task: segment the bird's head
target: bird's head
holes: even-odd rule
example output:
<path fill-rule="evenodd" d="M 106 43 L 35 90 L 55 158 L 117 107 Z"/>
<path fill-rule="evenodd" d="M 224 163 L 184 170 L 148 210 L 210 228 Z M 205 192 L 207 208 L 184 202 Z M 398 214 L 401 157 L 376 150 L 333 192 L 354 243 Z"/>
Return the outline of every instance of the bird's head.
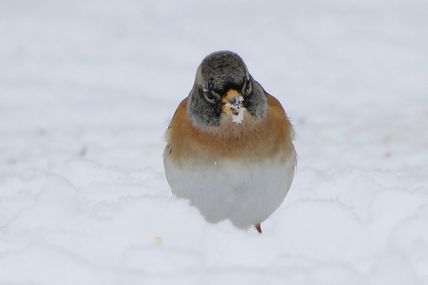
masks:
<path fill-rule="evenodd" d="M 267 111 L 266 95 L 260 85 L 253 79 L 241 57 L 235 53 L 228 51 L 219 51 L 211 54 L 204 58 L 197 70 L 194 85 L 190 93 L 188 101 L 188 114 L 199 127 L 217 126 L 221 124 L 221 119 L 230 117 L 234 123 L 240 124 L 244 117 L 244 112 L 248 112 L 251 116 L 258 117 L 264 117 Z"/>

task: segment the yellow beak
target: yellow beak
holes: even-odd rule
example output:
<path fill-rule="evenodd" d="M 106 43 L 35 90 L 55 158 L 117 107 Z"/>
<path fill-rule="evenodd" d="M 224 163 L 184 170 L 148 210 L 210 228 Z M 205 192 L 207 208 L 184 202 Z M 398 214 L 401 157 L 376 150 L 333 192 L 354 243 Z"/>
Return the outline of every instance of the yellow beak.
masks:
<path fill-rule="evenodd" d="M 243 101 L 244 101 L 242 96 L 241 93 L 234 89 L 229 89 L 224 97 L 223 96 L 222 103 L 222 112 L 230 115 L 237 116 L 241 111 L 241 109 L 245 109 L 243 105 Z"/>

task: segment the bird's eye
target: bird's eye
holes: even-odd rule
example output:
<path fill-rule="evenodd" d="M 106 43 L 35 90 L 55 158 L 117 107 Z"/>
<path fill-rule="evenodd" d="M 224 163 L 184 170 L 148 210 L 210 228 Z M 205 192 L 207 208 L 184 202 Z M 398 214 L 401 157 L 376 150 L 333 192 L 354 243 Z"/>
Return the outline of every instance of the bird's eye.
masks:
<path fill-rule="evenodd" d="M 216 101 L 216 95 L 213 91 L 206 89 L 204 89 L 203 92 L 204 96 L 207 101 L 208 102 L 212 104 L 214 104 Z"/>
<path fill-rule="evenodd" d="M 248 95 L 252 93 L 252 84 L 250 79 L 248 78 L 247 78 L 244 85 L 242 89 L 242 93 L 245 95 Z"/>

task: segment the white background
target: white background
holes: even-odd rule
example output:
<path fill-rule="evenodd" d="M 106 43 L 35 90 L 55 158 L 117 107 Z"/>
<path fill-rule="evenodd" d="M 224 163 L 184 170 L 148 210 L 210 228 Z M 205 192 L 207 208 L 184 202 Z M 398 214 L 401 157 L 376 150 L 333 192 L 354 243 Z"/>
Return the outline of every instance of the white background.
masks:
<path fill-rule="evenodd" d="M 0 284 L 225 284 L 428 284 L 428 3 L 422 0 L 382 1 L 320 1 L 140 1 L 86 0 L 60 1 L 0 0 Z M 162 162 L 163 134 L 177 105 L 190 92 L 196 68 L 204 56 L 218 49 L 234 50 L 242 56 L 255 79 L 282 102 L 296 129 L 295 145 L 299 156 L 297 172 L 290 192 L 280 209 L 263 224 L 264 234 L 236 229 L 227 221 L 214 225 L 206 223 L 195 208 L 173 197 L 164 177 Z"/>

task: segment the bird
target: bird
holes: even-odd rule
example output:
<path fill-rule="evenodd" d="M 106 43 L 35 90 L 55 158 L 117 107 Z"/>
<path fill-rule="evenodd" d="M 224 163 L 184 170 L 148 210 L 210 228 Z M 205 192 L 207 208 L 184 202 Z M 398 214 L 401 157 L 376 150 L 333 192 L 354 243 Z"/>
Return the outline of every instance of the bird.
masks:
<path fill-rule="evenodd" d="M 167 181 L 175 197 L 189 200 L 191 205 L 195 206 L 208 222 L 215 223 L 229 219 L 236 228 L 247 229 L 254 227 L 258 233 L 262 233 L 261 224 L 277 210 L 287 195 L 292 182 L 297 161 L 297 155 L 293 144 L 294 129 L 280 102 L 266 91 L 252 76 L 242 58 L 235 52 L 224 50 L 208 54 L 198 66 L 193 86 L 188 96 L 179 104 L 165 133 L 166 145 L 163 155 L 164 168 Z"/>

